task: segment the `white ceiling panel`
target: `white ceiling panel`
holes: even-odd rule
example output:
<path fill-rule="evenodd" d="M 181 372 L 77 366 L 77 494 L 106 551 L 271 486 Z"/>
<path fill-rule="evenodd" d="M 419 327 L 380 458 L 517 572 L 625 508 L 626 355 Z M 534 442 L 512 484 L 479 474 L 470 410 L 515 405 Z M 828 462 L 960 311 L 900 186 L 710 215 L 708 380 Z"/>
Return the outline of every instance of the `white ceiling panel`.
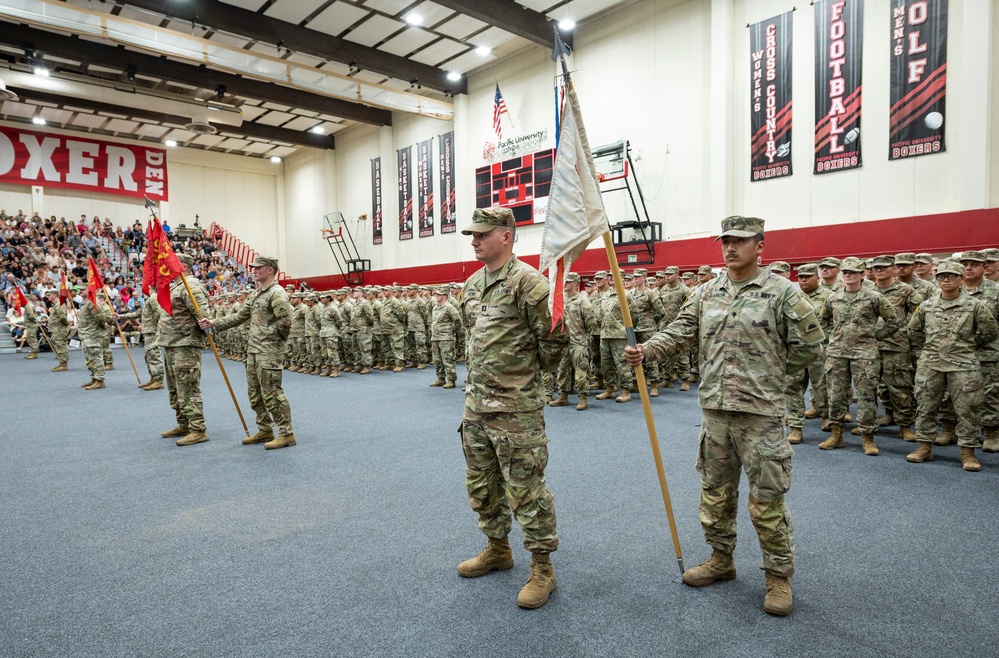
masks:
<path fill-rule="evenodd" d="M 458 15 L 437 28 L 435 31 L 459 39 L 463 39 L 475 32 L 487 27 L 486 23 L 466 15 Z"/>
<path fill-rule="evenodd" d="M 496 56 L 493 54 L 481 56 L 471 51 L 458 57 L 452 62 L 447 63 L 449 67 L 453 66 L 454 70 L 466 74 L 495 60 Z"/>
<path fill-rule="evenodd" d="M 445 38 L 428 46 L 412 56 L 412 60 L 433 66 L 444 63 L 469 49 L 467 45 Z M 450 68 L 446 65 L 441 68 Z"/>
<path fill-rule="evenodd" d="M 337 0 L 307 24 L 306 27 L 328 34 L 336 36 L 369 14 L 363 9 Z"/>
<path fill-rule="evenodd" d="M 498 27 L 490 27 L 475 37 L 474 40 L 477 45 L 485 45 L 495 49 L 505 43 L 519 37 Z"/>
<path fill-rule="evenodd" d="M 366 0 L 363 6 L 388 14 L 397 15 L 412 3 L 411 0 Z"/>
<path fill-rule="evenodd" d="M 527 8 L 540 13 L 543 13 L 549 9 L 564 4 L 564 0 L 517 0 L 517 3 Z M 602 0 L 605 6 L 609 4 L 606 0 Z"/>
<path fill-rule="evenodd" d="M 9 101 L 4 102 L 3 112 L 7 115 L 25 118 L 34 116 L 38 109 L 37 107 L 28 104 Z"/>
<path fill-rule="evenodd" d="M 344 38 L 353 42 L 368 46 L 373 46 L 404 27 L 404 23 L 381 16 L 375 15 L 362 23 L 356 28 L 347 33 Z"/>
<path fill-rule="evenodd" d="M 78 112 L 90 114 L 94 111 L 90 109 L 80 108 L 73 106 L 68 105 L 64 105 L 64 108 L 70 111 L 74 112 Z"/>
<path fill-rule="evenodd" d="M 223 3 L 231 5 L 252 11 L 256 11 L 265 4 L 266 0 L 222 0 Z"/>
<path fill-rule="evenodd" d="M 286 157 L 293 154 L 297 149 L 291 146 L 278 146 L 268 153 L 272 155 L 277 155 L 280 157 Z"/>
<path fill-rule="evenodd" d="M 130 133 L 136 129 L 140 124 L 134 121 L 119 119 L 112 119 L 103 127 L 107 130 L 122 133 Z"/>
<path fill-rule="evenodd" d="M 229 138 L 216 145 L 219 148 L 233 150 L 241 150 L 246 147 L 249 143 L 247 140 L 233 138 Z"/>
<path fill-rule="evenodd" d="M 241 105 L 239 109 L 242 111 L 244 121 L 251 121 L 268 111 L 264 108 L 249 105 Z"/>
<path fill-rule="evenodd" d="M 171 139 L 181 143 L 185 143 L 191 140 L 197 136 L 197 134 L 184 129 L 175 129 L 166 134 L 164 139 Z"/>
<path fill-rule="evenodd" d="M 226 33 L 214 32 L 209 39 L 210 42 L 215 42 L 237 48 L 244 48 L 249 41 L 249 40 L 243 37 L 237 37 Z"/>
<path fill-rule="evenodd" d="M 553 11 L 551 17 L 560 20 L 563 18 L 570 18 L 577 22 L 597 13 L 604 11 L 610 8 L 608 3 L 604 0 L 573 0 L 567 4 Z"/>
<path fill-rule="evenodd" d="M 65 110 L 53 108 L 42 108 L 40 111 L 40 115 L 47 121 L 63 124 L 67 123 L 73 115 L 73 113 Z"/>
<path fill-rule="evenodd" d="M 282 125 L 282 128 L 292 130 L 305 131 L 320 123 L 317 119 L 308 117 L 299 116 Z"/>
<path fill-rule="evenodd" d="M 414 9 L 413 12 L 419 14 L 423 19 L 422 25 L 428 27 L 433 26 L 451 17 L 456 15 L 455 11 L 432 2 L 423 2 Z"/>
<path fill-rule="evenodd" d="M 252 154 L 261 154 L 271 150 L 272 146 L 270 143 L 260 142 L 254 142 L 247 145 L 243 150 L 244 152 Z"/>
<path fill-rule="evenodd" d="M 42 107 L 59 107 L 60 104 L 28 98 L 24 98 L 24 102 L 34 105 Z"/>
<path fill-rule="evenodd" d="M 192 140 L 191 143 L 201 145 L 209 148 L 216 145 L 225 140 L 224 137 L 217 135 L 199 135 Z"/>
<path fill-rule="evenodd" d="M 417 28 L 409 28 L 380 46 L 379 49 L 401 57 L 417 50 L 437 38 L 434 34 L 425 30 Z"/>
<path fill-rule="evenodd" d="M 72 124 L 75 125 L 87 128 L 97 128 L 103 125 L 108 119 L 105 117 L 89 114 L 77 114 L 72 120 Z"/>
<path fill-rule="evenodd" d="M 157 139 L 161 138 L 164 134 L 170 130 L 168 127 L 156 125 L 141 125 L 135 132 L 139 135 Z"/>
<path fill-rule="evenodd" d="M 268 101 L 263 103 L 262 106 L 267 109 L 281 111 L 288 111 L 291 109 L 289 106 Z"/>
<path fill-rule="evenodd" d="M 274 126 L 278 126 L 294 118 L 294 115 L 281 112 L 271 112 L 257 119 L 255 122 L 266 125 Z"/>
<path fill-rule="evenodd" d="M 268 16 L 297 25 L 302 22 L 305 18 L 317 8 L 317 3 L 303 0 L 277 0 L 262 13 Z"/>

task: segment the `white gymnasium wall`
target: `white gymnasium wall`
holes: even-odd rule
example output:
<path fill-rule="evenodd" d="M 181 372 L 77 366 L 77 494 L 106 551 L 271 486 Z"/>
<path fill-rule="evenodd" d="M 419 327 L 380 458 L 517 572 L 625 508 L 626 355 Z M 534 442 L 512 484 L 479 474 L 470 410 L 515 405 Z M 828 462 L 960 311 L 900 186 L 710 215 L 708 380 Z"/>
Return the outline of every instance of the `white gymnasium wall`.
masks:
<path fill-rule="evenodd" d="M 273 249 L 274 242 L 257 244 L 248 241 L 251 246 L 262 253 L 273 253 L 279 257 L 281 269 L 296 277 L 328 274 L 335 266 L 330 260 L 331 255 L 328 246 L 322 239 L 321 231 L 324 226 L 323 215 L 337 208 L 336 184 L 338 168 L 334 151 L 305 149 L 284 161 L 284 201 L 286 220 L 283 228 L 280 232 L 280 247 Z"/>

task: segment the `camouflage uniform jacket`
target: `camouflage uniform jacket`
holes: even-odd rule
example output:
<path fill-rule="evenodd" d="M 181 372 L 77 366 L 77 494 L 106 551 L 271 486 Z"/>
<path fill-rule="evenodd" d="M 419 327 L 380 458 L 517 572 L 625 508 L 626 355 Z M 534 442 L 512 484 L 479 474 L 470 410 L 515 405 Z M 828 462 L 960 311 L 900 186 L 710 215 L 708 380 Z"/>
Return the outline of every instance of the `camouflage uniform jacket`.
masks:
<path fill-rule="evenodd" d="M 355 331 L 366 328 L 372 328 L 375 323 L 375 316 L 369 300 L 363 299 L 354 301 L 349 310 L 349 325 L 351 330 Z"/>
<path fill-rule="evenodd" d="M 376 298 L 370 302 L 374 318 L 373 333 L 376 335 L 384 335 L 386 332 L 382 324 L 381 317 L 381 310 L 384 304 L 384 300 Z"/>
<path fill-rule="evenodd" d="M 878 341 L 896 332 L 902 324 L 902 319 L 887 298 L 872 290 L 863 287 L 856 292 L 838 291 L 828 297 L 820 313 L 820 320 L 829 337 L 826 353 L 828 357 L 855 359 L 863 358 L 872 359 L 879 359 Z"/>
<path fill-rule="evenodd" d="M 822 307 L 827 299 L 832 294 L 830 290 L 820 286 L 814 291 L 810 293 L 802 293 L 811 304 L 816 315 L 816 317 L 819 317 Z M 822 343 L 827 345 L 829 336 L 826 334 Z"/>
<path fill-rule="evenodd" d="M 340 329 L 344 323 L 344 319 L 340 312 L 338 303 L 334 301 L 331 301 L 325 305 L 320 315 L 321 325 L 319 336 L 323 338 L 332 338 L 340 336 Z"/>
<path fill-rule="evenodd" d="M 674 286 L 664 285 L 660 290 L 660 298 L 663 304 L 664 312 L 664 316 L 661 328 L 663 328 L 675 319 L 679 314 L 681 308 L 690 296 L 691 290 L 682 284 L 678 282 Z"/>
<path fill-rule="evenodd" d="M 157 345 L 165 347 L 176 347 L 191 346 L 203 348 L 207 345 L 207 335 L 199 328 L 194 308 L 184 285 L 180 275 L 170 285 L 170 291 L 173 316 L 163 313 L 159 319 Z M 192 275 L 188 275 L 186 279 L 198 304 L 199 308 L 207 308 L 207 296 L 201 282 Z"/>
<path fill-rule="evenodd" d="M 119 315 L 119 321 L 125 321 L 140 318 L 142 326 L 141 332 L 146 338 L 146 347 L 150 347 L 156 343 L 150 343 L 150 338 L 155 339 L 158 332 L 158 325 L 160 317 L 164 312 L 155 297 L 150 296 L 146 298 L 144 303 L 141 309 L 127 314 Z M 212 308 L 211 315 L 215 315 L 215 309 Z"/>
<path fill-rule="evenodd" d="M 305 334 L 305 327 L 306 313 L 309 309 L 302 301 L 298 305 L 293 307 L 292 325 L 289 336 L 291 338 L 302 338 Z"/>
<path fill-rule="evenodd" d="M 588 297 L 593 323 L 589 325 L 589 331 L 591 336 L 595 337 L 599 337 L 601 332 L 602 316 L 602 301 L 608 292 L 601 293 L 596 289 Z"/>
<path fill-rule="evenodd" d="M 910 348 L 906 327 L 913 313 L 922 301 L 923 297 L 907 284 L 896 280 L 891 286 L 884 288 L 877 287 L 877 291 L 885 297 L 895 308 L 902 323 L 901 328 L 891 335 L 879 340 L 878 346 L 880 351 L 891 352 L 908 352 Z"/>
<path fill-rule="evenodd" d="M 33 328 L 37 328 L 38 324 L 38 320 L 33 303 L 29 301 L 28 305 L 23 308 L 23 325 L 26 329 Z"/>
<path fill-rule="evenodd" d="M 258 354 L 262 353 L 283 355 L 290 334 L 292 321 L 292 309 L 286 293 L 274 280 L 268 287 L 253 292 L 245 303 L 241 305 L 237 314 L 219 321 L 216 325 L 217 330 L 225 330 L 250 320 L 247 353 Z"/>
<path fill-rule="evenodd" d="M 61 304 L 57 304 L 50 309 L 48 317 L 48 325 L 49 331 L 52 337 L 65 337 L 68 333 L 69 324 L 68 313 L 65 306 Z"/>
<path fill-rule="evenodd" d="M 404 332 L 407 319 L 407 310 L 399 299 L 394 297 L 383 301 L 380 311 L 380 318 L 382 329 L 387 335 L 398 335 Z"/>
<path fill-rule="evenodd" d="M 78 330 L 81 340 L 86 347 L 100 347 L 102 338 L 112 323 L 111 311 L 103 304 L 96 307 L 89 299 L 85 299 L 77 314 Z"/>
<path fill-rule="evenodd" d="M 418 298 L 408 299 L 406 306 L 406 323 L 408 331 L 413 331 L 426 332 L 426 323 L 423 316 L 421 303 Z"/>
<path fill-rule="evenodd" d="M 315 337 L 319 335 L 320 327 L 320 318 L 321 308 L 317 302 L 311 307 L 307 307 L 304 316 L 304 337 Z"/>
<path fill-rule="evenodd" d="M 908 284 L 921 294 L 924 300 L 927 300 L 939 294 L 940 290 L 938 286 L 933 282 L 922 279 L 918 277 L 913 277 L 912 282 Z"/>
<path fill-rule="evenodd" d="M 431 333 L 431 340 L 455 340 L 457 330 L 457 326 L 460 322 L 460 313 L 447 300 L 442 303 L 435 303 L 432 310 Z"/>
<path fill-rule="evenodd" d="M 471 275 L 465 284 L 461 301 L 463 322 L 466 328 L 469 358 L 465 405 L 476 413 L 535 411 L 545 406 L 542 388 L 541 369 L 552 371 L 557 368 L 568 339 L 564 332 L 553 330 L 548 304 L 549 286 L 548 279 L 532 267 L 511 256 L 510 261 L 489 275 L 483 267 Z"/>
<path fill-rule="evenodd" d="M 795 286 L 784 278 L 762 269 L 746 282 L 734 283 L 725 274 L 697 287 L 673 323 L 642 345 L 647 359 L 658 360 L 675 354 L 694 340 L 698 340 L 702 383 L 698 392 L 701 408 L 778 417 L 785 413 L 784 388 L 786 375 L 798 372 L 815 357 L 814 347 L 822 343 L 823 334 L 810 303 Z"/>
<path fill-rule="evenodd" d="M 592 327 L 596 322 L 588 299 L 579 293 L 566 298 L 564 308 L 564 322 L 570 344 L 583 345 L 588 345 Z"/>
<path fill-rule="evenodd" d="M 626 339 L 627 335 L 625 330 L 621 306 L 615 289 L 611 289 L 609 292 L 601 297 L 600 326 L 600 337 L 603 339 Z M 630 294 L 626 293 L 626 299 L 630 305 L 631 299 Z"/>
<path fill-rule="evenodd" d="M 976 289 L 964 289 L 965 293 L 985 305 L 995 318 L 999 321 L 999 284 L 984 278 L 982 282 Z M 994 362 L 999 361 L 999 339 L 994 339 L 987 344 L 979 347 L 978 356 L 981 362 Z"/>
<path fill-rule="evenodd" d="M 910 336 L 914 344 L 922 347 L 918 365 L 942 372 L 973 371 L 980 367 L 977 350 L 999 337 L 999 326 L 989 310 L 981 303 L 963 291 L 955 300 L 944 300 L 940 295 L 922 303 L 913 315 L 908 326 Z"/>
<path fill-rule="evenodd" d="M 830 292 L 831 293 L 840 291 L 845 289 L 845 285 L 841 278 L 837 278 L 834 284 L 830 285 L 825 284 L 824 282 L 819 284 L 819 288 Z"/>
<path fill-rule="evenodd" d="M 653 290 L 647 288 L 642 291 L 633 290 L 628 299 L 629 306 L 635 331 L 642 332 L 653 332 L 659 329 L 665 316 L 664 306 L 658 294 Z"/>

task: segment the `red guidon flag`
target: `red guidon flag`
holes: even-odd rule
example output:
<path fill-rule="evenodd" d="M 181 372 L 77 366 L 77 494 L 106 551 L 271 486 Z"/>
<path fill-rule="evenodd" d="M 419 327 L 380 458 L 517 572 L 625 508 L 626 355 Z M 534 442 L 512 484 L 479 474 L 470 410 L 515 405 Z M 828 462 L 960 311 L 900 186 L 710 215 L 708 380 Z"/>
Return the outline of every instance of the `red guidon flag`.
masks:
<path fill-rule="evenodd" d="M 599 188 L 597 174 L 582 119 L 577 96 L 570 83 L 566 97 L 566 106 L 562 114 L 557 148 L 540 254 L 539 271 L 548 270 L 552 286 L 549 302 L 554 330 L 564 316 L 564 277 L 574 261 L 580 257 L 591 241 L 609 231 L 608 219 Z"/>
<path fill-rule="evenodd" d="M 172 316 L 172 304 L 170 296 L 170 284 L 175 278 L 183 273 L 183 267 L 172 248 L 159 220 L 154 218 L 146 258 L 146 265 L 152 274 L 148 281 L 148 286 L 155 286 L 157 290 L 157 300 L 166 313 Z M 147 280 L 144 275 L 143 290 L 147 290 Z"/>
<path fill-rule="evenodd" d="M 60 272 L 60 282 L 59 297 L 60 305 L 65 305 L 69 298 L 69 288 L 67 278 L 65 272 Z"/>
<path fill-rule="evenodd" d="M 149 258 L 153 241 L 152 236 L 153 229 L 151 220 L 147 226 L 146 236 L 147 256 L 143 263 L 142 280 L 142 284 L 141 289 L 144 296 L 148 297 L 151 283 L 153 278 L 152 266 L 153 260 Z"/>
<path fill-rule="evenodd" d="M 20 287 L 15 287 L 14 302 L 15 307 L 19 315 L 22 314 L 22 309 L 27 306 L 28 306 L 28 302 L 23 293 Z"/>
<path fill-rule="evenodd" d="M 97 307 L 97 291 L 104 288 L 104 283 L 95 262 L 93 258 L 89 256 L 88 261 L 88 271 L 87 298 Z"/>

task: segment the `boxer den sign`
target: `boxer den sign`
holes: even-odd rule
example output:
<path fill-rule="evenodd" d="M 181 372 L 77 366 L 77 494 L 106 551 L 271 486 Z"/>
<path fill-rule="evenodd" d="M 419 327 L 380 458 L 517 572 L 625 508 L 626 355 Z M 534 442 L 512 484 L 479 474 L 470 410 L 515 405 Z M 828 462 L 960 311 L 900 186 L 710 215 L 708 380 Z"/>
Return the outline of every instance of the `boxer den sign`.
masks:
<path fill-rule="evenodd" d="M 64 135 L 48 134 L 0 126 L 0 181 L 18 184 L 85 190 L 138 198 L 147 197 L 157 202 L 168 201 L 168 182 L 165 150 L 161 149 L 115 143 Z"/>

